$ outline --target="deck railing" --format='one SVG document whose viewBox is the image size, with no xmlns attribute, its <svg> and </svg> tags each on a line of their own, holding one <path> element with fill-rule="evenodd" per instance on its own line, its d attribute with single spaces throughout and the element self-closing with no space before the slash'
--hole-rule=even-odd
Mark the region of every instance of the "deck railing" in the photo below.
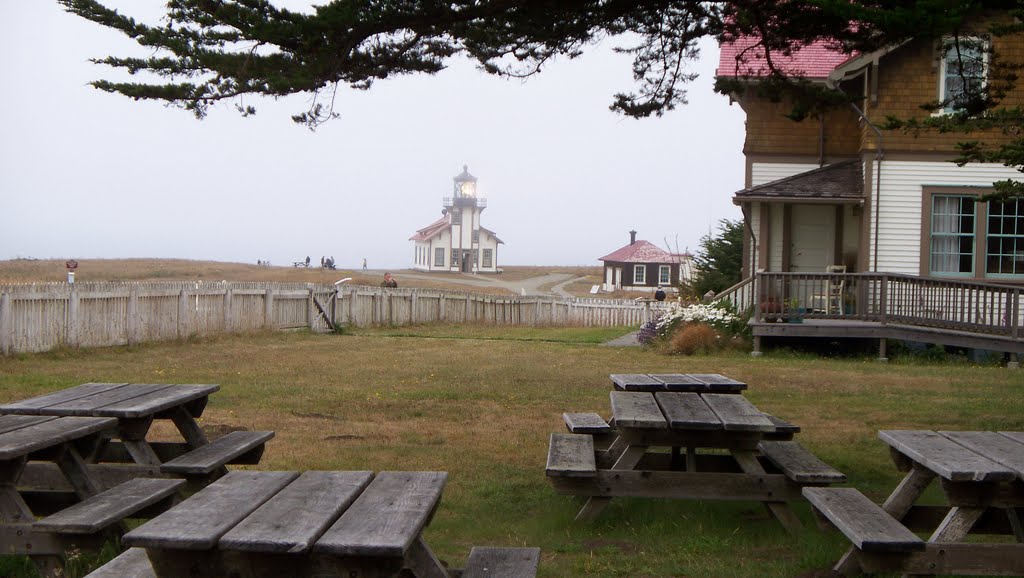
<svg viewBox="0 0 1024 578">
<path fill-rule="evenodd" d="M 871 321 L 883 324 L 901 324 L 1008 337 L 1015 340 L 1023 339 L 1024 309 L 1021 305 L 1022 288 L 1018 286 L 951 280 L 941 280 L 889 273 L 824 273 L 820 274 L 761 272 L 756 274 L 754 311 L 753 320 L 760 322 L 796 322 L 803 319 L 827 319 Z"/>
</svg>

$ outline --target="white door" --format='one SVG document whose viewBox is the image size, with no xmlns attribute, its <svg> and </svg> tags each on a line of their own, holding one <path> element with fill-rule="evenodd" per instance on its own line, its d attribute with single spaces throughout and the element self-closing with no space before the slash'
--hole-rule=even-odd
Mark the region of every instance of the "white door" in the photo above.
<svg viewBox="0 0 1024 578">
<path fill-rule="evenodd" d="M 614 290 L 613 277 L 613 268 L 605 268 L 605 283 L 604 289 L 609 292 Z"/>
<path fill-rule="evenodd" d="M 790 272 L 823 273 L 828 265 L 834 265 L 835 222 L 835 207 L 828 205 L 793 205 L 791 214 Z"/>
<path fill-rule="evenodd" d="M 616 290 L 621 289 L 621 285 L 622 269 L 617 267 L 615 270 L 615 274 L 614 289 Z"/>
</svg>

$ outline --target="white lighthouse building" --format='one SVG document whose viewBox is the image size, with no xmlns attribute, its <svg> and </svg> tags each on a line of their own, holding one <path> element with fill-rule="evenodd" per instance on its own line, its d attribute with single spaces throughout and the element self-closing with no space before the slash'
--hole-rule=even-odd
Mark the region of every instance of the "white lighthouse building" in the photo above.
<svg viewBox="0 0 1024 578">
<path fill-rule="evenodd" d="M 477 178 L 468 173 L 468 167 L 464 165 L 462 173 L 453 178 L 454 183 L 452 196 L 443 198 L 442 218 L 417 231 L 410 239 L 414 244 L 414 260 L 413 269 L 423 271 L 448 271 L 472 273 L 498 273 L 498 245 L 503 243 L 494 233 L 481 225 L 481 215 L 487 204 L 486 198 L 478 197 Z"/>
</svg>

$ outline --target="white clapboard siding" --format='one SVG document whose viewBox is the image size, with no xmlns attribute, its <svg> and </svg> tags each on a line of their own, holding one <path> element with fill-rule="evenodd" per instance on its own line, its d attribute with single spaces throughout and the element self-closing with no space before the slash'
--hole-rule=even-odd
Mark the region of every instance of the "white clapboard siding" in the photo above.
<svg viewBox="0 0 1024 578">
<path fill-rule="evenodd" d="M 882 161 L 880 206 L 878 213 L 878 263 L 874 270 L 915 275 L 920 274 L 920 247 L 922 216 L 922 192 L 924 187 L 935 186 L 975 186 L 986 187 L 998 180 L 1019 178 L 1021 174 L 1014 169 L 998 165 L 974 163 L 959 167 L 949 162 L 887 161 Z M 872 229 L 870 239 L 874 238 L 874 220 L 869 225 Z"/>
</svg>

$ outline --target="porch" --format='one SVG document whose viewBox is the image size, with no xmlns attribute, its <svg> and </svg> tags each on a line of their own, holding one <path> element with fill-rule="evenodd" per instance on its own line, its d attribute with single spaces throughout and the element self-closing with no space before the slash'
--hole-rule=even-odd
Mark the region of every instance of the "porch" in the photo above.
<svg viewBox="0 0 1024 578">
<path fill-rule="evenodd" d="M 1014 362 L 1024 351 L 1024 309 L 1020 306 L 1023 289 L 1019 286 L 937 279 L 886 273 L 814 273 L 760 272 L 716 297 L 729 301 L 740 311 L 752 311 L 750 323 L 754 338 L 753 355 L 760 355 L 762 337 L 879 338 L 879 358 L 886 358 L 885 339 L 895 339 L 1012 353 Z"/>
</svg>

